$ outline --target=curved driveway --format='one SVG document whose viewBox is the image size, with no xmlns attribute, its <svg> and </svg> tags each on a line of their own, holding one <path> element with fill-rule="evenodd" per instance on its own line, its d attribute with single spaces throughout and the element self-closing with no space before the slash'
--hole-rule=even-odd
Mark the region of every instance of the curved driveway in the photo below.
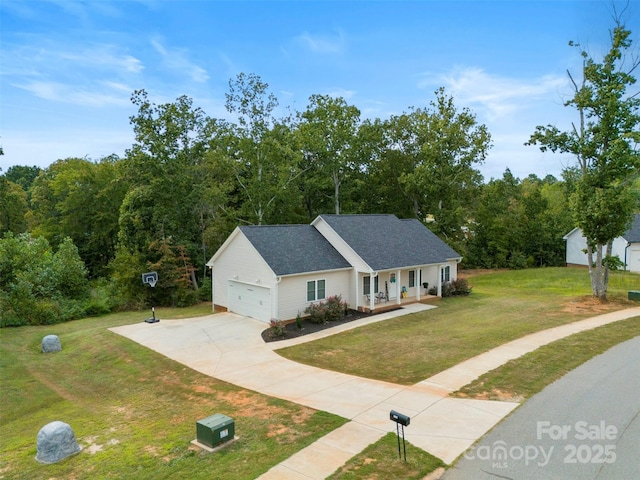
<svg viewBox="0 0 640 480">
<path fill-rule="evenodd" d="M 405 429 L 407 441 L 450 463 L 518 406 L 518 403 L 451 398 L 447 396 L 489 370 L 559 338 L 608 323 L 640 315 L 640 308 L 615 312 L 535 333 L 508 343 L 464 362 L 412 386 L 404 386 L 325 370 L 287 360 L 272 350 L 289 345 L 312 340 L 366 324 L 435 307 L 417 303 L 404 306 L 401 310 L 385 313 L 289 341 L 264 344 L 260 334 L 267 326 L 264 322 L 230 313 L 221 313 L 204 317 L 179 320 L 165 320 L 154 324 L 140 323 L 113 328 L 111 330 L 202 373 L 245 388 L 339 415 L 352 421 L 328 434 L 267 472 L 261 479 L 324 479 L 349 459 L 390 431 L 395 431 L 395 424 L 389 420 L 389 411 L 393 409 L 411 417 L 411 425 Z"/>
<path fill-rule="evenodd" d="M 581 480 L 640 479 L 640 336 L 614 347 L 577 368 L 533 397 L 465 454 L 455 467 L 446 473 L 442 480 L 446 480 L 545 479 Z"/>
</svg>

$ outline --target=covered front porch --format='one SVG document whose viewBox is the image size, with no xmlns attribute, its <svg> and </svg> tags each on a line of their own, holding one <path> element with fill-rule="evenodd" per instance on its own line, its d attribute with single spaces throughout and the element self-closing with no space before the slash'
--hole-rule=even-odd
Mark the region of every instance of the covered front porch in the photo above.
<svg viewBox="0 0 640 480">
<path fill-rule="evenodd" d="M 397 309 L 409 304 L 420 303 L 428 304 L 433 302 L 439 300 L 439 296 L 424 294 L 419 300 L 414 297 L 408 298 L 401 298 L 398 300 L 395 299 L 392 301 L 381 299 L 375 301 L 373 311 L 369 305 L 359 305 L 356 310 L 367 313 L 381 313 Z"/>
<path fill-rule="evenodd" d="M 448 275 L 444 277 L 443 272 L 449 272 L 450 267 L 446 264 L 437 264 L 435 265 L 423 265 L 378 271 L 361 271 L 356 273 L 356 301 L 355 309 L 365 312 L 376 312 L 392 310 L 406 304 L 432 300 L 440 296 L 442 283 L 449 280 Z"/>
</svg>

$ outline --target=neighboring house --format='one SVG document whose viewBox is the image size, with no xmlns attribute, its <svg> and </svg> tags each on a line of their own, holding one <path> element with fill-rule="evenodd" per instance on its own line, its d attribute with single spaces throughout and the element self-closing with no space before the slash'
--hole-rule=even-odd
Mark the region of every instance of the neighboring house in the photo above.
<svg viewBox="0 0 640 480">
<path fill-rule="evenodd" d="M 303 313 L 310 304 L 339 294 L 350 308 L 372 311 L 381 306 L 400 304 L 403 298 L 417 301 L 428 294 L 421 283 L 427 283 L 441 295 L 441 284 L 457 278 L 457 265 L 462 258 L 418 220 L 402 220 L 393 215 L 320 215 L 309 225 L 241 226 L 236 228 L 207 264 L 212 270 L 212 296 L 214 305 L 244 315 L 268 322 L 273 319 L 290 320 Z"/>
<path fill-rule="evenodd" d="M 612 245 L 612 255 L 618 257 L 624 264 L 624 269 L 633 272 L 640 273 L 640 214 L 635 214 L 631 226 L 622 236 L 615 239 Z M 586 239 L 579 228 L 575 228 L 562 238 L 566 241 L 566 260 L 567 266 L 588 266 L 586 250 Z"/>
</svg>

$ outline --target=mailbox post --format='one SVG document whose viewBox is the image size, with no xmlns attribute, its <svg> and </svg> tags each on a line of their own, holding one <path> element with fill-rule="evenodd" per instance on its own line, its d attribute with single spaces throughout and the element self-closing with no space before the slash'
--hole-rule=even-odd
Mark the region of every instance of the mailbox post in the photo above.
<svg viewBox="0 0 640 480">
<path fill-rule="evenodd" d="M 397 436 L 398 440 L 398 450 L 399 458 L 402 458 L 401 454 L 400 443 L 400 426 L 402 426 L 402 441 L 404 453 L 404 460 L 406 463 L 406 447 L 404 433 L 404 427 L 410 425 L 410 417 L 393 410 L 390 410 L 390 419 L 396 423 Z"/>
</svg>

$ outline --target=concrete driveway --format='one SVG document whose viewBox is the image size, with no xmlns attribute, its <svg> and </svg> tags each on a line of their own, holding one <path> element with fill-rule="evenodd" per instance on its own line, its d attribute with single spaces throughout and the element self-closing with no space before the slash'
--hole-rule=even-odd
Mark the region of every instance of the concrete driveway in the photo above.
<svg viewBox="0 0 640 480">
<path fill-rule="evenodd" d="M 449 398 L 448 394 L 458 389 L 484 373 L 541 346 L 568 335 L 634 316 L 640 315 L 640 308 L 614 312 L 535 333 L 493 349 L 412 386 L 403 386 L 320 369 L 290 361 L 274 353 L 274 349 L 308 341 L 366 324 L 416 312 L 434 307 L 421 304 L 410 304 L 399 310 L 378 315 L 289 341 L 264 344 L 260 333 L 269 326 L 260 321 L 230 313 L 223 313 L 192 319 L 166 320 L 153 324 L 141 323 L 113 328 L 111 330 L 202 373 L 239 386 L 341 416 L 351 421 L 318 440 L 261 476 L 261 480 L 284 479 L 324 479 L 360 451 L 397 427 L 389 419 L 389 411 L 393 409 L 411 417 L 411 424 L 404 430 L 407 441 L 442 459 L 447 464 L 452 462 L 515 408 L 519 403 Z"/>
<path fill-rule="evenodd" d="M 454 459 L 518 405 L 514 403 L 447 398 L 451 388 L 441 383 L 427 381 L 411 386 L 404 386 L 325 370 L 291 361 L 279 356 L 273 349 L 337 333 L 334 329 L 284 342 L 263 343 L 261 332 L 268 326 L 263 322 L 231 313 L 220 313 L 204 317 L 178 320 L 164 320 L 154 324 L 141 323 L 113 328 L 111 330 L 206 375 L 252 390 L 338 415 L 351 420 L 349 427 L 335 437 L 350 437 L 342 449 L 349 453 L 346 460 L 397 427 L 389 419 L 389 410 L 394 409 L 411 417 L 411 425 L 405 429 L 406 440 L 450 463 Z M 413 304 L 399 310 L 378 315 L 338 327 L 338 331 L 434 307 L 421 304 Z M 353 429 L 353 435 L 346 432 Z M 326 458 L 319 457 L 326 464 Z"/>
</svg>

